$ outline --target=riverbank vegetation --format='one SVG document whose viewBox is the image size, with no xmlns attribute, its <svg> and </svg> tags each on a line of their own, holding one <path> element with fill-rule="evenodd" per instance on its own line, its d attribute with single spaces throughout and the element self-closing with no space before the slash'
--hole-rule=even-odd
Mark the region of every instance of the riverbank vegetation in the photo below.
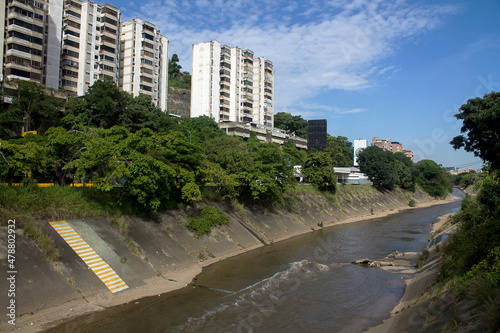
<svg viewBox="0 0 500 333">
<path fill-rule="evenodd" d="M 455 117 L 463 121 L 462 134 L 453 139 L 451 143 L 456 149 L 463 147 L 468 151 L 482 158 L 487 165 L 485 174 L 467 173 L 455 179 L 462 186 L 468 186 L 473 185 L 477 187 L 475 196 L 467 195 L 463 201 L 460 210 L 453 218 L 453 222 L 458 226 L 458 230 L 449 242 L 440 249 L 443 255 L 441 269 L 440 282 L 451 287 L 458 299 L 468 298 L 475 302 L 483 315 L 483 322 L 480 326 L 491 332 L 497 332 L 500 328 L 500 175 L 499 171 L 500 163 L 500 148 L 498 139 L 500 128 L 500 93 L 493 92 L 481 98 L 469 99 L 466 104 L 462 105 Z"/>
<path fill-rule="evenodd" d="M 63 103 L 34 82 L 20 82 L 12 104 L 4 105 L 0 113 L 0 182 L 5 184 L 22 183 L 22 188 L 3 186 L 0 198 L 2 222 L 21 214 L 31 214 L 30 220 L 71 218 L 94 215 L 107 216 L 155 212 L 181 206 L 197 208 L 195 203 L 208 198 L 212 200 L 263 200 L 280 206 L 285 203 L 285 193 L 298 185 L 293 166 L 301 164 L 304 180 L 326 195 L 333 196 L 337 189 L 337 182 L 332 167 L 352 167 L 353 156 L 352 145 L 344 136 L 327 136 L 327 148 L 323 152 L 299 150 L 291 140 L 282 145 L 259 142 L 253 133 L 247 140 L 227 135 L 211 118 L 205 117 L 178 120 L 161 111 L 145 96 L 134 97 L 120 90 L 111 81 L 97 81 L 83 97 L 71 97 Z M 388 189 L 399 187 L 413 191 L 419 178 L 419 168 L 405 156 L 391 155 L 395 162 L 390 170 L 392 183 L 381 183 Z M 300 117 L 285 114 L 277 117 L 276 127 L 292 129 L 302 136 L 307 132 L 307 122 Z M 54 184 L 53 188 L 37 188 L 36 182 Z M 69 188 L 68 185 L 91 185 L 91 188 Z M 377 186 L 380 179 L 374 176 Z M 37 132 L 26 133 L 27 129 Z"/>
</svg>

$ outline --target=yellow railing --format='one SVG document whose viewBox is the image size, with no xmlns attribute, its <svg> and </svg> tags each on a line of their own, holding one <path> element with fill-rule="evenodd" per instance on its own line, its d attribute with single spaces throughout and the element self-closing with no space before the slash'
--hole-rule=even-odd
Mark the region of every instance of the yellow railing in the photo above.
<svg viewBox="0 0 500 333">
<path fill-rule="evenodd" d="M 86 184 L 80 183 L 73 183 L 66 186 L 73 187 L 93 187 L 93 184 L 91 183 L 84 183 Z M 21 183 L 14 183 L 10 184 L 6 183 L 0 183 L 0 186 L 12 186 L 19 187 L 24 185 Z M 55 185 L 54 183 L 37 183 L 37 186 L 40 187 L 51 187 Z"/>
</svg>

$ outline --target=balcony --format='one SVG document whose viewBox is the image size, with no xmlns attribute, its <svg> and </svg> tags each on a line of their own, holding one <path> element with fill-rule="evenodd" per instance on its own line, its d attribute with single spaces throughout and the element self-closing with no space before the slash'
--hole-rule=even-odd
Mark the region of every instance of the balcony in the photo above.
<svg viewBox="0 0 500 333">
<path fill-rule="evenodd" d="M 253 52 L 249 50 L 245 50 L 243 53 L 243 55 L 244 57 L 253 59 L 254 55 L 254 53 Z M 253 61 L 252 62 L 253 64 Z"/>
</svg>

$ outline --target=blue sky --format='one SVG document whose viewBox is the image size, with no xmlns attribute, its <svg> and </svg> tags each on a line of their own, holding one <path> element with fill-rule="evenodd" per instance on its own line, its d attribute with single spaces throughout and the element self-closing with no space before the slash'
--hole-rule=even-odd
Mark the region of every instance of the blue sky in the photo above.
<svg viewBox="0 0 500 333">
<path fill-rule="evenodd" d="M 275 112 L 288 112 L 306 119 L 328 119 L 328 134 L 346 136 L 351 142 L 355 139 L 389 138 L 416 152 L 415 160 L 431 159 L 445 166 L 481 167 L 481 161 L 470 153 L 454 151 L 448 142 L 459 133 L 461 125 L 453 116 L 466 100 L 493 91 L 500 91 L 500 0 L 459 1 L 450 0 L 424 1 L 313 0 L 309 1 L 237 0 L 145 0 L 132 2 L 115 0 L 107 1 L 121 10 L 123 21 L 138 17 L 155 24 L 170 41 L 170 54 L 178 53 L 183 70 L 191 72 L 191 52 L 193 44 L 217 39 L 224 44 L 254 51 L 256 57 L 264 57 L 274 62 L 275 72 Z"/>
</svg>

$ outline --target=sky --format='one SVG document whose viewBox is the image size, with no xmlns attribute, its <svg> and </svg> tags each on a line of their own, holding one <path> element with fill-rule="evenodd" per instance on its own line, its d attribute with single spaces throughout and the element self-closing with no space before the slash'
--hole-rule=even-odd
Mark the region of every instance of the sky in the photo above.
<svg viewBox="0 0 500 333">
<path fill-rule="evenodd" d="M 282 0 L 143 0 L 139 1 L 107 0 L 108 3 L 120 9 L 123 21 L 139 18 L 155 24 L 170 41 L 169 55 L 178 54 L 182 70 L 191 72 L 191 53 L 193 44 L 215 40 L 230 46 L 253 50 L 256 57 L 263 57 L 273 62 L 275 73 L 275 112 L 287 112 L 308 119 L 327 119 L 327 132 L 333 136 L 345 136 L 352 142 L 356 139 L 366 139 L 370 145 L 373 136 L 400 142 L 415 153 L 415 160 L 430 159 L 444 166 L 480 169 L 482 164 L 480 159 L 462 149 L 455 151 L 448 142 L 460 133 L 461 123 L 453 116 L 469 98 L 482 97 L 487 93 L 500 90 L 500 0 L 393 0 Z"/>
</svg>

